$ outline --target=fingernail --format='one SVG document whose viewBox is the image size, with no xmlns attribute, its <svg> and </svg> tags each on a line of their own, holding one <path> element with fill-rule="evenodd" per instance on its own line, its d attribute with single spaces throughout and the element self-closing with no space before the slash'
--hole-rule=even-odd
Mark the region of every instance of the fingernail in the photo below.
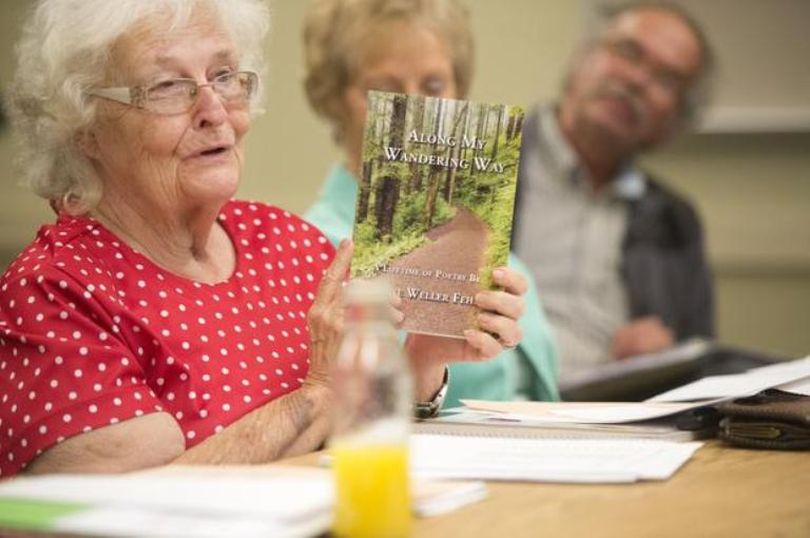
<svg viewBox="0 0 810 538">
<path fill-rule="evenodd" d="M 502 279 L 505 275 L 505 271 L 501 268 L 498 268 L 493 271 L 493 278 L 498 280 Z"/>
<path fill-rule="evenodd" d="M 472 337 L 475 333 L 477 331 L 475 331 L 471 329 L 467 329 L 463 331 L 464 336 L 468 339 Z"/>
</svg>

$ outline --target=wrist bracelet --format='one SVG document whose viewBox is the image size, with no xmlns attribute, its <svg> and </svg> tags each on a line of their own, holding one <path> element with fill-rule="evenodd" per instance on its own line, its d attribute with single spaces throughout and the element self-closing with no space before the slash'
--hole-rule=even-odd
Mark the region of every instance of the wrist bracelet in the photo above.
<svg viewBox="0 0 810 538">
<path fill-rule="evenodd" d="M 449 373 L 449 369 L 445 367 L 442 385 L 432 400 L 425 402 L 416 402 L 414 406 L 414 416 L 418 419 L 434 418 L 438 415 L 444 403 L 448 389 Z"/>
</svg>

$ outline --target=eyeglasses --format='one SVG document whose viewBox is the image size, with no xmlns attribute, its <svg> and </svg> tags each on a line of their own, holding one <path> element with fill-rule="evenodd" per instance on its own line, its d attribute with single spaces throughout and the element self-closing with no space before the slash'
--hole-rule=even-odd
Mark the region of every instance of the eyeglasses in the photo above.
<svg viewBox="0 0 810 538">
<path fill-rule="evenodd" d="M 658 65 L 648 57 L 641 44 L 634 40 L 630 39 L 618 39 L 620 40 L 606 41 L 602 44 L 605 49 L 615 56 L 635 66 L 640 66 L 644 65 L 648 70 L 653 81 L 662 89 L 672 94 L 676 94 L 686 87 L 688 77 L 683 74 L 671 69 Z"/>
<path fill-rule="evenodd" d="M 118 87 L 93 89 L 86 93 L 90 95 L 107 99 L 159 114 L 178 114 L 186 112 L 192 108 L 202 87 L 210 87 L 222 99 L 229 103 L 247 103 L 255 94 L 258 87 L 258 75 L 251 71 L 223 72 L 204 85 L 191 78 L 179 78 L 163 80 L 147 86 Z"/>
</svg>

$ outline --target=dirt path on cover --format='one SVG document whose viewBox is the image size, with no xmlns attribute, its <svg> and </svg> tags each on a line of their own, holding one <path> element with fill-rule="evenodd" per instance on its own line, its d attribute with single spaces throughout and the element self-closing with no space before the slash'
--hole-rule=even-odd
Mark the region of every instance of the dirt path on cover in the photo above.
<svg viewBox="0 0 810 538">
<path fill-rule="evenodd" d="M 468 209 L 459 207 L 453 219 L 429 231 L 427 235 L 431 241 L 402 257 L 391 262 L 390 267 L 405 269 L 419 268 L 431 274 L 425 277 L 391 273 L 393 284 L 403 295 L 404 329 L 422 332 L 462 335 L 463 330 L 474 325 L 474 308 L 468 304 L 462 304 L 461 296 L 472 298 L 480 288 L 478 283 L 469 281 L 470 274 L 477 274 L 484 260 L 484 251 L 488 242 L 489 231 L 486 223 Z M 408 298 L 422 292 L 421 299 Z M 441 270 L 445 275 L 437 276 L 437 270 Z M 451 277 L 459 274 L 463 279 Z"/>
</svg>

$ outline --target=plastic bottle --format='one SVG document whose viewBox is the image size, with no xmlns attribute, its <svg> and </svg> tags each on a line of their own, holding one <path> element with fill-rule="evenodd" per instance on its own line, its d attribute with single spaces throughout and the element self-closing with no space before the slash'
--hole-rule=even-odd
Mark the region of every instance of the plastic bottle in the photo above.
<svg viewBox="0 0 810 538">
<path fill-rule="evenodd" d="M 333 369 L 335 399 L 333 408 L 334 430 L 330 448 L 337 487 L 334 531 L 337 536 L 357 538 L 362 537 L 397 537 L 410 535 L 411 507 L 408 474 L 408 436 L 413 398 L 413 382 L 409 367 L 391 321 L 390 307 L 391 289 L 386 281 L 379 279 L 371 281 L 353 281 L 345 289 L 346 315 L 344 336 Z"/>
</svg>

